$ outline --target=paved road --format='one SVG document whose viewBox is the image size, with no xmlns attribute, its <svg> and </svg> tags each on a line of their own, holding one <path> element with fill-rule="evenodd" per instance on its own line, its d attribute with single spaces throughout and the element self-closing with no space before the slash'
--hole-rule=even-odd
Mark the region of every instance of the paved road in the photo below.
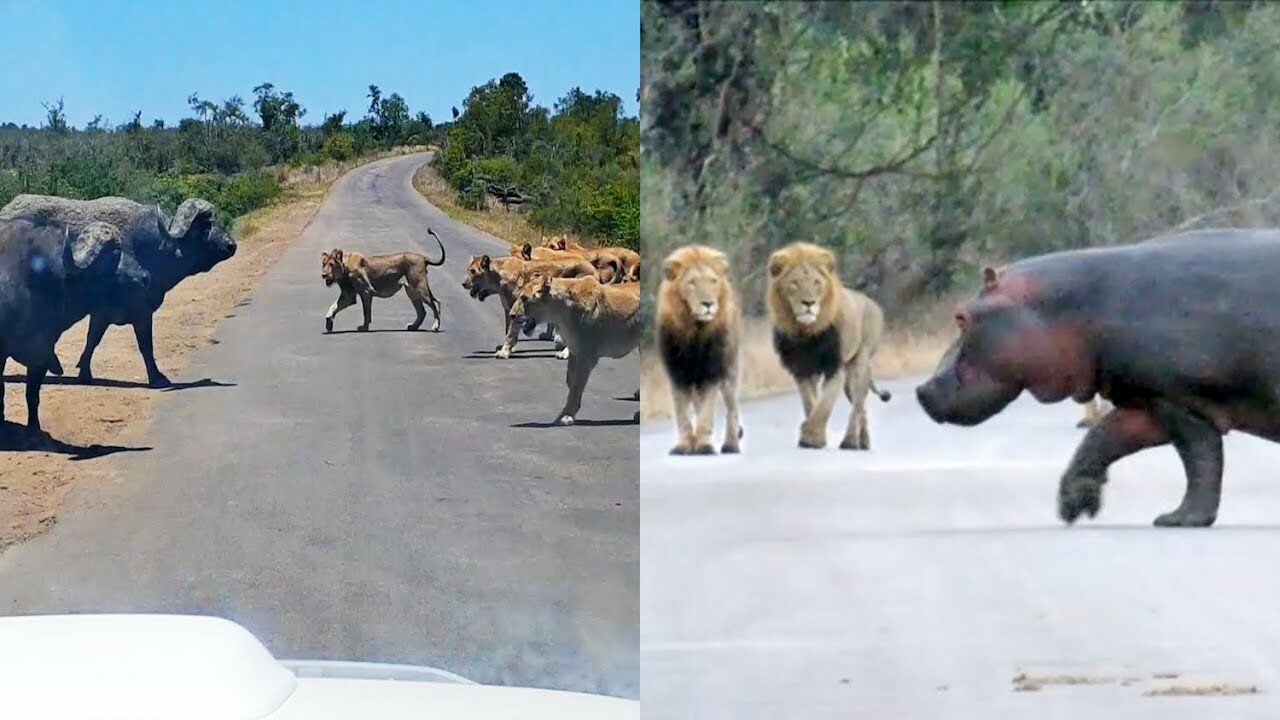
<svg viewBox="0 0 1280 720">
<path fill-rule="evenodd" d="M 638 695 L 638 485 L 634 391 L 638 381 L 637 357 L 603 362 L 592 378 L 577 427 L 530 427 L 553 419 L 565 398 L 564 363 L 551 356 L 551 343 L 529 342 L 519 360 L 488 359 L 501 336 L 500 304 L 474 302 L 460 286 L 470 253 L 503 251 L 505 244 L 446 217 L 414 192 L 410 176 L 427 158 L 421 155 L 383 160 L 341 178 L 312 222 L 184 375 L 235 384 L 161 394 L 147 451 L 119 461 L 125 481 L 116 488 L 80 492 L 53 532 L 0 557 L 0 608 L 10 613 L 73 611 L 208 611 L 239 621 L 261 636 L 275 655 L 432 664 L 486 682 Z M 401 332 L 415 313 L 404 294 L 373 304 L 373 332 L 323 334 L 323 315 L 337 294 L 320 281 L 320 253 L 335 246 L 373 253 L 413 248 L 435 257 L 437 248 L 424 232 L 432 225 L 448 247 L 448 262 L 430 273 L 431 286 L 443 304 L 443 333 Z M 358 305 L 338 315 L 336 329 L 350 331 L 361 321 Z"/>
<path fill-rule="evenodd" d="M 1280 447 L 1240 434 L 1228 435 L 1224 502 L 1216 526 L 1207 530 L 1156 530 L 1149 522 L 1179 501 L 1184 481 L 1173 449 L 1155 448 L 1115 465 L 1100 516 L 1067 529 L 1055 519 L 1056 481 L 1082 431 L 1073 429 L 1079 410 L 1069 403 L 1045 406 L 1025 397 L 984 426 L 969 429 L 934 425 L 917 406 L 909 382 L 892 382 L 890 403 L 869 400 L 872 452 L 793 450 L 801 414 L 798 397 L 786 396 L 744 406 L 744 454 L 736 457 L 668 457 L 672 426 L 645 424 L 641 434 L 642 564 L 641 651 L 645 719 L 866 718 L 981 718 L 1274 718 L 1280 701 Z M 1147 697 L 1151 689 L 1212 684 L 1256 685 L 1262 694 L 1225 697 Z M 1014 691 L 1020 672 L 1044 684 L 1040 690 Z M 838 418 L 832 418 L 830 442 L 839 442 Z"/>
</svg>

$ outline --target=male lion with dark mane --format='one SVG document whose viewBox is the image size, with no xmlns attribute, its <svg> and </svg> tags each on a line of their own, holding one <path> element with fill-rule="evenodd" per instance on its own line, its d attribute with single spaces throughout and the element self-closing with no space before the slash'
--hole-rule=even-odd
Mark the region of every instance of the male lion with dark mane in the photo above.
<svg viewBox="0 0 1280 720">
<path fill-rule="evenodd" d="M 562 425 L 572 425 L 581 406 L 582 396 L 589 377 L 601 358 L 622 358 L 638 348 L 640 336 L 639 301 L 639 283 L 602 284 L 593 273 L 575 277 L 555 277 L 539 270 L 525 276 L 516 293 L 516 299 L 510 310 L 511 317 L 531 316 L 557 327 L 571 352 L 568 357 L 566 380 L 569 389 L 565 404 L 555 423 Z"/>
<path fill-rule="evenodd" d="M 441 251 L 440 259 L 434 262 L 418 252 L 404 252 L 367 256 L 354 252 L 337 249 L 322 253 L 322 278 L 327 286 L 338 285 L 340 294 L 327 313 L 325 319 L 326 332 L 332 332 L 334 318 L 337 312 L 355 304 L 357 296 L 362 303 L 364 322 L 356 329 L 367 332 L 371 322 L 372 298 L 391 298 L 403 288 L 414 307 L 417 317 L 406 329 L 410 331 L 418 330 L 426 316 L 424 305 L 431 308 L 434 320 L 432 331 L 440 331 L 441 306 L 428 285 L 428 267 L 444 265 L 446 254 L 443 243 L 430 227 L 426 232 L 436 239 Z"/>
<path fill-rule="evenodd" d="M 716 453 L 711 442 L 714 424 L 715 394 L 719 391 L 726 406 L 726 424 L 721 453 L 737 453 L 742 435 L 738 406 L 738 360 L 741 331 L 741 311 L 730 280 L 728 257 L 721 251 L 703 245 L 689 245 L 675 250 L 664 260 L 664 276 L 658 290 L 656 332 L 661 361 L 669 378 L 678 431 L 677 443 L 670 453 L 675 455 Z M 691 408 L 697 425 L 689 420 Z"/>
<path fill-rule="evenodd" d="M 774 327 L 773 343 L 780 360 L 797 384 L 805 414 L 798 446 L 805 448 L 825 447 L 827 423 L 841 388 L 853 406 L 841 449 L 871 449 L 864 400 L 869 389 L 886 403 L 892 395 L 875 387 L 870 368 L 884 331 L 883 311 L 871 298 L 843 286 L 837 274 L 834 253 L 813 243 L 795 242 L 773 253 L 770 257 L 765 302 Z"/>
</svg>

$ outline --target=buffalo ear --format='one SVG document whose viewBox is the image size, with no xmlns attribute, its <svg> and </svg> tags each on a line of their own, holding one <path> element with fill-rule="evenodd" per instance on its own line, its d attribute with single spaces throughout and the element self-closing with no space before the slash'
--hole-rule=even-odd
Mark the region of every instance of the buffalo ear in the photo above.
<svg viewBox="0 0 1280 720">
<path fill-rule="evenodd" d="M 82 272 L 88 269 L 102 258 L 113 257 L 109 270 L 114 271 L 119 264 L 122 251 L 122 241 L 120 231 L 113 225 L 100 221 L 95 221 L 84 226 L 74 238 L 68 232 L 65 238 L 65 251 L 68 261 L 68 270 Z"/>
<path fill-rule="evenodd" d="M 985 266 L 982 271 L 982 276 L 984 288 L 989 291 L 994 291 L 998 286 L 998 279 L 996 270 L 989 266 Z"/>
<path fill-rule="evenodd" d="M 196 198 L 188 198 L 176 210 L 175 215 L 168 228 L 168 233 L 171 237 L 186 239 L 204 239 L 212 228 L 216 214 L 216 210 L 212 204 L 207 201 Z"/>
</svg>

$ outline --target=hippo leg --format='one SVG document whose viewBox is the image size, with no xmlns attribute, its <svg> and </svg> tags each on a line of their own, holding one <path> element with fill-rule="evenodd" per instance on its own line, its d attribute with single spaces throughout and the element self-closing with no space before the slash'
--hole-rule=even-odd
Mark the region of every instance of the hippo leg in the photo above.
<svg viewBox="0 0 1280 720">
<path fill-rule="evenodd" d="M 1089 429 L 1077 449 L 1060 481 L 1058 493 L 1058 515 L 1065 523 L 1073 523 L 1082 513 L 1094 517 L 1100 509 L 1102 486 L 1107 482 L 1107 468 L 1117 460 L 1144 449 L 1168 443 L 1170 439 L 1163 424 L 1151 410 L 1124 407 L 1110 413 Z"/>
<path fill-rule="evenodd" d="M 1184 465 L 1187 481 L 1184 497 L 1177 509 L 1156 517 L 1153 524 L 1159 527 L 1209 527 L 1215 522 L 1220 500 L 1224 458 L 1221 432 L 1207 419 L 1184 408 L 1165 403 L 1156 406 L 1157 417 L 1162 421 Z"/>
<path fill-rule="evenodd" d="M 149 385 L 154 388 L 160 388 L 170 386 L 171 382 L 158 368 L 154 356 L 152 328 L 152 316 L 148 314 L 132 323 L 139 351 L 142 355 L 147 373 Z"/>
<path fill-rule="evenodd" d="M 825 447 L 827 423 L 829 419 L 835 402 L 839 395 L 844 384 L 842 376 L 838 373 L 825 379 L 819 396 L 811 411 L 801 425 L 801 436 L 799 442 L 799 447 L 816 449 Z"/>
<path fill-rule="evenodd" d="M 110 324 L 106 318 L 96 314 L 91 316 L 84 349 L 77 363 L 80 381 L 84 383 L 91 383 L 93 379 L 91 369 L 92 355 L 103 338 Z"/>
</svg>

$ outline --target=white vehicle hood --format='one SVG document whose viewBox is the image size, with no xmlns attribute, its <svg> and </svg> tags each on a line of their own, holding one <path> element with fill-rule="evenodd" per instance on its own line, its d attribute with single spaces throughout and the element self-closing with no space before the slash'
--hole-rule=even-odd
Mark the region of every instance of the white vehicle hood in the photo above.
<svg viewBox="0 0 1280 720">
<path fill-rule="evenodd" d="M 591 720 L 639 718 L 639 702 L 611 697 L 540 689 L 481 685 L 436 669 L 356 663 L 278 661 L 250 632 L 233 622 L 208 616 L 144 615 L 63 615 L 0 617 L 0 712 L 6 720 L 289 720 L 399 720 L 507 720 Z"/>
</svg>

